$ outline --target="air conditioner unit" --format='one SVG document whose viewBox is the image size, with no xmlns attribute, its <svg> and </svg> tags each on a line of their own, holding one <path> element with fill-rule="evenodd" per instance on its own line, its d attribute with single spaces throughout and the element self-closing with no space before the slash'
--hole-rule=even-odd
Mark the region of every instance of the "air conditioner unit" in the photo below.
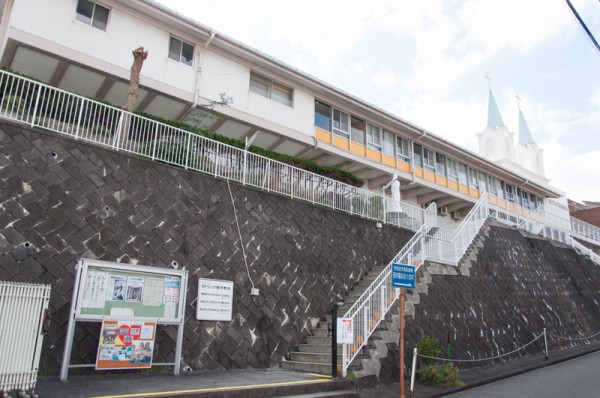
<svg viewBox="0 0 600 398">
<path fill-rule="evenodd" d="M 459 220 L 463 217 L 462 216 L 460 211 L 453 211 L 451 214 L 452 219 L 455 220 Z"/>
<path fill-rule="evenodd" d="M 442 216 L 446 216 L 448 215 L 448 211 L 447 206 L 440 206 L 439 209 L 439 214 Z"/>
</svg>

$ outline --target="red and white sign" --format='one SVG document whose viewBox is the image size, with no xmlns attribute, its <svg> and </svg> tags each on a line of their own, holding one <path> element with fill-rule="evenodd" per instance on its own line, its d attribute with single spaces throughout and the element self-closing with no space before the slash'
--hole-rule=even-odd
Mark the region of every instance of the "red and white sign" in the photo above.
<svg viewBox="0 0 600 398">
<path fill-rule="evenodd" d="M 152 364 L 156 326 L 156 322 L 124 321 L 111 321 L 105 320 L 102 324 L 100 339 L 95 369 L 117 369 L 140 368 L 150 368 Z"/>
<path fill-rule="evenodd" d="M 337 318 L 337 344 L 353 344 L 353 318 Z"/>
</svg>

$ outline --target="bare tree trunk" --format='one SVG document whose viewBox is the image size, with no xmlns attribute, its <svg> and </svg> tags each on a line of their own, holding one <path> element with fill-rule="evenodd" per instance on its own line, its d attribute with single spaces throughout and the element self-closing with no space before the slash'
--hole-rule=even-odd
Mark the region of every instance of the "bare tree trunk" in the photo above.
<svg viewBox="0 0 600 398">
<path fill-rule="evenodd" d="M 125 103 L 121 109 L 127 112 L 131 112 L 136 101 L 138 94 L 139 80 L 144 60 L 148 57 L 148 51 L 144 51 L 144 48 L 141 46 L 132 52 L 134 59 L 131 69 L 130 79 L 128 93 Z M 120 138 L 117 145 L 124 148 L 127 144 L 131 121 L 131 115 L 127 113 L 122 113 L 119 123 L 120 128 L 119 133 Z"/>
<path fill-rule="evenodd" d="M 146 59 L 148 55 L 148 51 L 144 51 L 144 47 L 139 47 L 132 52 L 134 59 L 131 69 L 129 88 L 127 97 L 122 109 L 126 111 L 131 112 L 137 98 L 138 92 L 139 83 L 140 75 L 143 63 Z"/>
</svg>

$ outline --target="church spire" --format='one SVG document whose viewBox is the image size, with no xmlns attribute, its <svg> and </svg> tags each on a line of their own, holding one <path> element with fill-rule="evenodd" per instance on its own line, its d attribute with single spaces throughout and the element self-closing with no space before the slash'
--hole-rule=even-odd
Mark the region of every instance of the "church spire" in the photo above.
<svg viewBox="0 0 600 398">
<path fill-rule="evenodd" d="M 486 73 L 485 77 L 488 81 L 489 98 L 488 103 L 488 121 L 487 126 L 492 129 L 496 130 L 500 127 L 505 126 L 500 113 L 491 89 L 491 82 L 492 78 Z"/>
<path fill-rule="evenodd" d="M 520 100 L 521 98 L 517 95 L 516 97 L 518 101 L 519 113 L 519 144 L 525 147 L 530 144 L 536 144 L 533 138 L 526 122 L 524 116 L 520 107 Z"/>
</svg>

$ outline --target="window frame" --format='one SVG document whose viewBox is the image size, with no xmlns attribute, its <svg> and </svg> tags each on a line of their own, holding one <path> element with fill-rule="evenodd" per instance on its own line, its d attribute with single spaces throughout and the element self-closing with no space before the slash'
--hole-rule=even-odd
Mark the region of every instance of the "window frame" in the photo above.
<svg viewBox="0 0 600 398">
<path fill-rule="evenodd" d="M 446 163 L 447 163 L 446 167 L 447 173 L 447 177 L 451 180 L 455 182 L 458 182 L 458 178 L 457 161 L 449 157 L 446 157 Z"/>
<path fill-rule="evenodd" d="M 423 165 L 425 169 L 431 172 L 435 172 L 435 151 L 432 150 L 423 146 L 423 156 L 422 154 L 423 160 Z"/>
<path fill-rule="evenodd" d="M 379 127 L 367 122 L 366 126 L 366 130 L 367 148 L 380 152 L 382 151 L 382 129 Z"/>
<path fill-rule="evenodd" d="M 447 177 L 446 158 L 447 160 L 446 156 L 436 151 L 435 156 L 435 171 L 436 175 L 443 177 Z"/>
<path fill-rule="evenodd" d="M 382 129 L 382 153 L 388 156 L 393 157 L 395 156 L 395 152 L 396 134 L 393 133 L 384 129 Z M 391 137 L 391 142 L 386 142 L 386 137 Z"/>
<path fill-rule="evenodd" d="M 76 7 L 76 12 L 75 19 L 79 22 L 107 33 L 111 12 L 111 8 L 108 7 L 93 0 L 77 0 Z M 88 4 L 92 6 L 92 11 L 91 16 L 87 16 L 81 13 L 80 12 L 80 3 Z M 97 14 L 97 8 L 102 8 L 100 9 L 106 10 L 106 22 L 99 21 L 103 26 L 101 25 L 99 26 L 96 18 Z"/>
<path fill-rule="evenodd" d="M 315 100 L 315 127 L 331 132 L 332 131 L 333 113 L 333 106 L 319 100 Z M 320 104 L 323 108 L 325 107 L 329 108 L 329 114 L 327 115 L 317 110 Z M 324 127 L 324 120 L 327 116 L 327 128 Z M 317 114 L 322 116 L 321 120 L 317 118 Z M 320 121 L 319 123 L 316 121 Z"/>
<path fill-rule="evenodd" d="M 406 163 L 410 163 L 411 156 L 410 155 L 410 141 L 400 136 L 396 135 L 396 158 L 406 162 Z M 399 142 L 400 139 L 400 144 Z"/>
<path fill-rule="evenodd" d="M 294 101 L 294 89 L 253 71 L 250 71 L 249 84 L 249 91 L 286 106 L 293 107 Z M 252 82 L 264 85 L 267 88 L 262 92 L 252 88 L 258 85 Z M 275 93 L 283 93 L 287 95 L 278 95 Z"/>
<path fill-rule="evenodd" d="M 179 63 L 186 65 L 193 68 L 195 46 L 175 36 L 170 35 L 169 39 L 169 43 L 168 58 Z M 191 61 L 185 61 L 184 54 L 184 46 L 189 46 L 191 50 Z M 176 53 L 172 49 L 172 45 L 174 41 L 178 42 L 179 44 L 178 58 L 177 59 L 171 56 L 171 55 Z"/>
</svg>

